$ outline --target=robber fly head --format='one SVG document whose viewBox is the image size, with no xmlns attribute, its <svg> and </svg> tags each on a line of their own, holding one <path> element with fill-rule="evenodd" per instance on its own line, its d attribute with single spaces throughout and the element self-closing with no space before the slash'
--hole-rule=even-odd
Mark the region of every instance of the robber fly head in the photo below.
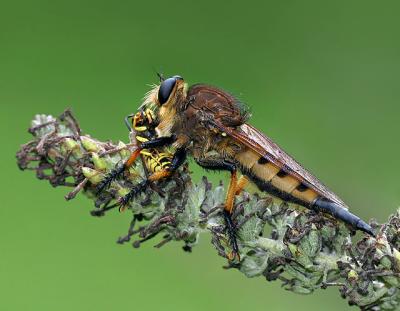
<svg viewBox="0 0 400 311">
<path fill-rule="evenodd" d="M 157 101 L 160 106 L 167 105 L 171 103 L 176 101 L 176 99 L 182 96 L 185 86 L 185 82 L 181 76 L 175 75 L 175 76 L 162 80 L 158 90 Z"/>
</svg>

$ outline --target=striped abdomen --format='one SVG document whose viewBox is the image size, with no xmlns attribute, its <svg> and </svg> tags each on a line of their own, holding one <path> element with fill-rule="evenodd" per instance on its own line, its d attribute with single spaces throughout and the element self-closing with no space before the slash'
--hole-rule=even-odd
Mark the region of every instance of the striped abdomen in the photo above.
<svg viewBox="0 0 400 311">
<path fill-rule="evenodd" d="M 245 174 L 249 176 L 252 180 L 261 190 L 269 192 L 284 200 L 290 201 L 307 206 L 313 203 L 319 195 L 316 191 L 308 187 L 295 177 L 289 174 L 274 164 L 268 161 L 253 150 L 246 148 L 240 153 L 236 154 L 235 158 L 240 164 Z"/>
<path fill-rule="evenodd" d="M 306 185 L 300 180 L 280 168 L 249 148 L 245 148 L 244 150 L 236 154 L 235 158 L 240 164 L 242 172 L 246 175 L 258 186 L 260 190 L 265 191 L 286 201 L 293 202 L 317 211 L 327 213 L 338 219 L 342 220 L 355 228 L 374 236 L 373 230 L 370 225 L 365 222 L 357 216 L 351 213 L 343 206 L 326 198 L 313 189 Z"/>
<path fill-rule="evenodd" d="M 140 153 L 142 157 L 144 165 L 145 165 L 149 173 L 154 173 L 167 168 L 171 165 L 172 154 L 166 151 L 161 148 L 153 148 L 151 149 L 143 149 Z M 149 108 L 144 111 L 140 111 L 134 116 L 133 121 L 133 128 L 136 133 L 136 140 L 139 142 L 145 142 L 150 140 L 155 137 L 154 130 L 154 121 L 155 117 L 153 112 Z"/>
<path fill-rule="evenodd" d="M 141 151 L 141 155 L 142 155 L 147 168 L 149 172 L 154 173 L 169 168 L 171 164 L 172 156 L 170 153 L 160 152 L 156 149 L 145 149 Z"/>
</svg>

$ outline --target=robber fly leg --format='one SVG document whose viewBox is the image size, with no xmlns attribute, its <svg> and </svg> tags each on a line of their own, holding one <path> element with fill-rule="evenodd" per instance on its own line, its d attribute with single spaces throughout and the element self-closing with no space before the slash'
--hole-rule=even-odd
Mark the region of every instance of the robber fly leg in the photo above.
<svg viewBox="0 0 400 311">
<path fill-rule="evenodd" d="M 231 217 L 233 212 L 234 205 L 235 195 L 237 188 L 237 173 L 234 167 L 231 171 L 231 175 L 230 182 L 227 193 L 226 200 L 224 208 L 224 216 L 227 227 L 227 231 L 231 246 L 232 246 L 232 252 L 228 256 L 228 260 L 233 260 L 236 258 L 240 260 L 239 250 L 238 248 L 236 236 L 236 227 L 233 222 Z"/>
<path fill-rule="evenodd" d="M 239 179 L 237 183 L 235 191 L 235 195 L 240 195 L 241 193 L 248 184 L 249 183 L 249 179 L 244 175 L 242 175 Z"/>
<path fill-rule="evenodd" d="M 233 213 L 234 199 L 235 194 L 237 187 L 237 170 L 235 164 L 222 159 L 216 158 L 201 158 L 199 159 L 195 159 L 198 164 L 204 168 L 210 170 L 222 170 L 229 171 L 231 174 L 230 182 L 228 190 L 224 209 L 225 208 L 229 213 Z"/>
<path fill-rule="evenodd" d="M 126 195 L 119 199 L 119 201 L 115 204 L 120 206 L 119 207 L 120 212 L 124 211 L 131 201 L 135 198 L 141 193 L 145 191 L 149 185 L 149 180 L 147 179 L 141 182 L 133 187 Z"/>
<path fill-rule="evenodd" d="M 232 248 L 232 252 L 228 255 L 228 259 L 232 260 L 236 258 L 240 261 L 239 251 L 237 243 L 236 234 L 236 228 L 232 220 L 232 214 L 234 206 L 235 193 L 236 193 L 238 181 L 237 180 L 237 170 L 235 164 L 222 159 L 208 158 L 203 158 L 199 159 L 195 159 L 198 164 L 204 168 L 211 170 L 225 170 L 230 171 L 231 175 L 230 182 L 228 189 L 225 203 L 223 212 L 225 221 L 227 227 L 227 231 L 230 242 Z"/>
<path fill-rule="evenodd" d="M 145 191 L 148 186 L 150 186 L 151 182 L 157 181 L 171 176 L 179 167 L 185 161 L 186 157 L 186 150 L 180 147 L 175 153 L 172 159 L 170 167 L 159 171 L 152 174 L 145 180 L 140 183 L 131 189 L 130 192 L 120 199 L 119 203 L 120 205 L 120 211 L 122 211 L 128 206 L 131 201 L 141 193 Z"/>
<path fill-rule="evenodd" d="M 174 141 L 174 137 L 170 136 L 171 137 L 162 137 L 147 141 L 143 142 L 140 147 L 135 150 L 126 161 L 126 162 L 121 165 L 117 167 L 108 174 L 105 177 L 98 185 L 96 190 L 97 194 L 99 194 L 110 186 L 112 181 L 113 181 L 122 175 L 124 171 L 130 168 L 134 163 L 140 154 L 143 149 L 155 148 L 164 146 L 170 144 Z"/>
<path fill-rule="evenodd" d="M 236 257 L 240 262 L 240 257 L 239 250 L 236 237 L 236 226 L 233 222 L 232 220 L 231 213 L 225 209 L 224 208 L 223 213 L 224 218 L 226 225 L 226 229 L 229 240 L 229 242 L 232 248 L 232 253 L 231 251 L 228 255 L 228 259 L 233 261 Z"/>
<path fill-rule="evenodd" d="M 130 168 L 140 154 L 141 148 L 137 148 L 134 152 L 133 151 L 127 160 L 121 165 L 119 165 L 115 168 L 103 178 L 103 180 L 97 185 L 96 189 L 96 193 L 99 194 L 110 186 L 112 182 L 113 181 L 120 177 L 124 172 L 126 170 Z"/>
<path fill-rule="evenodd" d="M 224 205 L 225 210 L 232 214 L 234 205 L 235 194 L 237 185 L 237 172 L 235 168 L 231 171 L 231 174 L 230 181 L 226 197 L 225 206 Z"/>
</svg>

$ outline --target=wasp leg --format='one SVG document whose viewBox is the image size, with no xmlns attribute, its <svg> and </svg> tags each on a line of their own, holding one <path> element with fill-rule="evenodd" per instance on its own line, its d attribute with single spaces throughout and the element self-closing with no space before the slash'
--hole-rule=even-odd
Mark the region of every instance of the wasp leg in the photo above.
<svg viewBox="0 0 400 311">
<path fill-rule="evenodd" d="M 196 160 L 197 163 L 204 168 L 212 170 L 226 170 L 230 171 L 231 175 L 230 182 L 228 189 L 223 213 L 227 229 L 227 232 L 230 242 L 232 248 L 232 252 L 228 255 L 228 259 L 232 260 L 236 258 L 240 260 L 239 250 L 236 237 L 236 228 L 234 224 L 232 219 L 232 215 L 234 204 L 235 194 L 237 187 L 237 171 L 236 166 L 234 163 L 226 161 L 227 160 L 209 158 L 197 159 Z"/>
<path fill-rule="evenodd" d="M 120 211 L 124 210 L 134 198 L 142 192 L 146 190 L 147 187 L 151 185 L 151 182 L 157 181 L 168 177 L 172 175 L 186 159 L 186 150 L 180 147 L 175 153 L 172 159 L 170 167 L 159 171 L 152 174 L 146 179 L 130 190 L 130 192 L 120 199 L 119 204 L 120 202 Z"/>
</svg>

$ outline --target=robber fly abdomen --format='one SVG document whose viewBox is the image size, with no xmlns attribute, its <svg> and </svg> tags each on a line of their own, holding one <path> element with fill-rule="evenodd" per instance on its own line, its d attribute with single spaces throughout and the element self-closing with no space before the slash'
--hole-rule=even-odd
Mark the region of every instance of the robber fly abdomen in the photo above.
<svg viewBox="0 0 400 311">
<path fill-rule="evenodd" d="M 284 200 L 295 202 L 295 203 L 310 204 L 318 197 L 318 193 L 305 185 L 299 180 L 258 154 L 249 148 L 243 146 L 243 150 L 235 155 L 234 158 L 239 164 L 242 170 L 247 172 L 250 177 L 257 185 L 262 190 L 272 193 Z"/>
<path fill-rule="evenodd" d="M 267 192 L 286 201 L 293 202 L 311 209 L 324 212 L 344 221 L 357 229 L 373 234 L 372 228 L 358 217 L 349 212 L 345 203 L 291 157 L 269 138 L 252 126 L 247 123 L 248 114 L 241 104 L 233 96 L 214 87 L 200 84 L 192 86 L 188 91 L 187 96 L 192 99 L 185 111 L 185 117 L 195 123 L 191 118 L 196 118 L 200 127 L 212 129 L 207 137 L 214 137 L 214 147 L 223 161 L 234 164 L 249 179 L 257 185 L 260 190 Z M 205 158 L 196 160 L 199 164 L 206 167 L 212 163 Z M 192 133 L 192 137 L 198 137 L 196 128 Z M 234 175 L 230 183 L 236 184 Z M 239 146 L 239 150 L 235 149 L 231 146 Z M 190 130 L 186 127 L 184 135 Z M 226 170 L 231 170 L 228 166 L 224 165 Z M 227 203 L 232 204 L 232 200 L 227 200 Z M 200 146 L 205 144 L 200 142 Z"/>
</svg>

